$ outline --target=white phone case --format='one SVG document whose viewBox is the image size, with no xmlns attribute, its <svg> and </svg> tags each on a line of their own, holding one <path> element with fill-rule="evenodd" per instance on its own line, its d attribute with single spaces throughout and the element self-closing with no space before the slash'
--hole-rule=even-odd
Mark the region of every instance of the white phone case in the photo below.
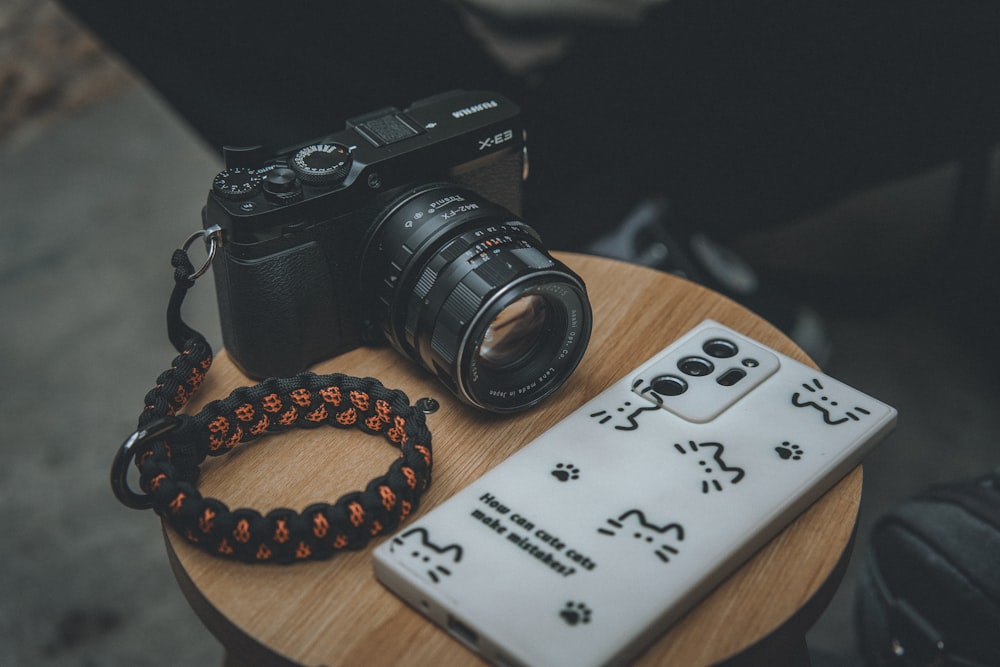
<svg viewBox="0 0 1000 667">
<path fill-rule="evenodd" d="M 706 320 L 476 481 L 375 549 L 375 574 L 384 585 L 491 663 L 502 665 L 601 665 L 625 662 L 639 652 L 842 477 L 895 425 L 897 411 L 885 404 L 715 322 Z"/>
</svg>

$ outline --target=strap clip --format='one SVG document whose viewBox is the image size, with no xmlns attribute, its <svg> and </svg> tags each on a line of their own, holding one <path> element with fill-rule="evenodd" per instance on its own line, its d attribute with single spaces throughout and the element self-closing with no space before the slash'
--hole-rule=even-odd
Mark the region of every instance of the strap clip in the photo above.
<svg viewBox="0 0 1000 667">
<path fill-rule="evenodd" d="M 222 241 L 222 228 L 216 224 L 208 228 L 198 231 L 189 236 L 183 245 L 182 250 L 186 253 L 192 244 L 199 239 L 203 239 L 206 246 L 207 257 L 203 265 L 188 277 L 188 280 L 193 281 L 201 277 L 208 269 L 211 265 L 213 260 Z"/>
<path fill-rule="evenodd" d="M 125 440 L 117 452 L 111 468 L 111 485 L 117 499 L 124 505 L 133 509 L 148 509 L 152 507 L 153 503 L 148 494 L 139 494 L 132 490 L 128 483 L 128 468 L 134 458 L 137 447 L 151 441 L 159 439 L 176 429 L 181 423 L 181 418 L 170 416 L 154 420 L 144 428 L 137 430 Z"/>
</svg>

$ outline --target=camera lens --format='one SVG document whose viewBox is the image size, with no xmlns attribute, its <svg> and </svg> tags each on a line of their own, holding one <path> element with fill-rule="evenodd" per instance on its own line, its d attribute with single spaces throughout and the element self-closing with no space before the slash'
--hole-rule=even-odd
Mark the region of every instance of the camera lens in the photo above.
<svg viewBox="0 0 1000 667">
<path fill-rule="evenodd" d="M 711 357 L 720 359 L 734 357 L 738 352 L 738 347 L 732 342 L 726 339 L 718 338 L 707 341 L 703 346 L 703 350 Z"/>
<path fill-rule="evenodd" d="M 362 283 L 375 286 L 379 324 L 391 344 L 403 354 L 433 372 L 464 402 L 495 412 L 513 412 L 533 406 L 559 388 L 580 362 L 588 343 L 593 318 L 583 282 L 571 270 L 548 254 L 535 231 L 507 210 L 458 185 L 438 183 L 411 189 L 386 206 L 373 222 L 366 239 L 362 259 Z"/>
<path fill-rule="evenodd" d="M 684 374 L 695 377 L 700 377 L 708 375 L 712 373 L 714 369 L 714 365 L 708 360 L 701 357 L 685 357 L 678 362 L 678 367 Z"/>
<path fill-rule="evenodd" d="M 533 352 L 552 309 L 545 300 L 538 295 L 532 294 L 518 299 L 504 309 L 496 316 L 487 329 L 479 348 L 478 354 L 483 363 L 495 368 L 502 368 L 518 363 Z"/>
<path fill-rule="evenodd" d="M 663 375 L 653 379 L 651 386 L 654 391 L 662 396 L 677 396 L 682 394 L 687 391 L 688 387 L 687 382 L 678 376 L 670 375 Z"/>
</svg>

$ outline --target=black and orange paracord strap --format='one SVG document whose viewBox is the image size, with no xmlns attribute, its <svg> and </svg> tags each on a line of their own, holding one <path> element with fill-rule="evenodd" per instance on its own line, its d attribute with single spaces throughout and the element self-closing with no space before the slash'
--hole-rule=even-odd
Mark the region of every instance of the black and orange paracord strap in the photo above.
<svg viewBox="0 0 1000 667">
<path fill-rule="evenodd" d="M 411 406 L 402 391 L 387 389 L 376 379 L 306 373 L 290 378 L 271 378 L 255 386 L 238 388 L 227 398 L 209 403 L 195 416 L 177 414 L 199 388 L 212 360 L 210 347 L 202 335 L 191 329 L 180 319 L 180 306 L 196 275 L 184 249 L 174 252 L 175 286 L 168 310 L 168 333 L 180 354 L 146 397 L 146 406 L 139 420 L 138 429 L 121 447 L 112 468 L 112 487 L 120 501 L 132 508 L 151 508 L 188 541 L 213 554 L 248 562 L 290 563 L 302 560 L 328 558 L 339 551 L 363 548 L 372 537 L 393 529 L 416 509 L 422 492 L 429 486 L 431 474 L 431 438 L 423 412 Z M 300 513 L 289 509 L 274 509 L 264 515 L 253 509 L 230 510 L 223 501 L 203 497 L 196 487 L 200 464 L 208 457 L 224 454 L 261 436 L 280 433 L 292 428 L 316 428 L 325 424 L 337 428 L 357 428 L 368 434 L 381 435 L 401 452 L 386 474 L 371 481 L 363 491 L 349 492 L 332 504 L 323 502 L 311 505 Z M 133 491 L 127 483 L 128 464 L 134 459 L 143 495 Z"/>
</svg>

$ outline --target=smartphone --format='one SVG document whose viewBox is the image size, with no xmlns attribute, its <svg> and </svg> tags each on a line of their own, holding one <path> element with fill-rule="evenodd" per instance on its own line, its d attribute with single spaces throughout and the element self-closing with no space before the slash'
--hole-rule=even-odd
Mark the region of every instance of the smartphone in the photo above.
<svg viewBox="0 0 1000 667">
<path fill-rule="evenodd" d="M 894 408 L 714 321 L 707 319 L 490 471 L 379 546 L 374 553 L 375 575 L 385 586 L 487 661 L 499 665 L 609 665 L 629 661 L 855 466 L 896 424 Z"/>
</svg>

